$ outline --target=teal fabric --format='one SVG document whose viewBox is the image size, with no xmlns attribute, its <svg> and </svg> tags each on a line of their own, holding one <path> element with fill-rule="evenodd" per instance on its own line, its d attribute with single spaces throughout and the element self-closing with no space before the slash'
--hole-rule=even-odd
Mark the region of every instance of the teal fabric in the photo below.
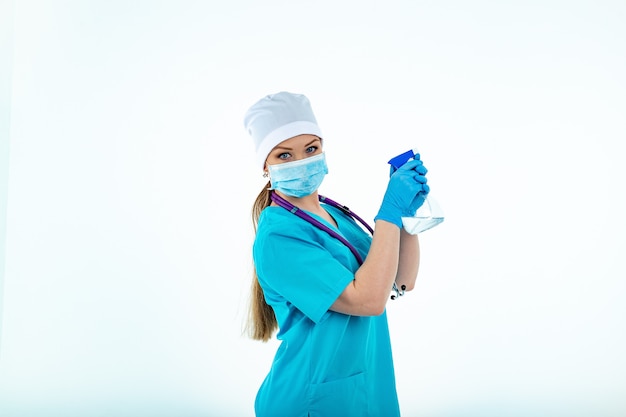
<svg viewBox="0 0 626 417">
<path fill-rule="evenodd" d="M 364 417 L 399 416 L 399 410 L 386 312 L 379 316 L 360 317 L 333 312 L 328 309 L 352 280 L 359 264 L 348 248 L 336 239 L 281 207 L 268 207 L 261 214 L 253 249 L 256 270 L 267 301 L 274 309 L 279 326 L 277 337 L 281 342 L 268 375 L 260 387 L 255 404 L 257 417 L 353 416 Z M 351 219 L 337 208 L 323 205 L 339 225 L 337 230 L 366 258 L 372 238 Z M 335 228 L 321 218 L 309 213 L 330 227 Z"/>
</svg>

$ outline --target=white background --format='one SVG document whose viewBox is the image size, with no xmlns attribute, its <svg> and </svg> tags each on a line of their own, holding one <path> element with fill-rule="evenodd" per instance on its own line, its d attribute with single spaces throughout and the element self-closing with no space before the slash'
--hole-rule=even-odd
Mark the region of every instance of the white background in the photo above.
<svg viewBox="0 0 626 417">
<path fill-rule="evenodd" d="M 251 270 L 251 204 L 265 182 L 253 161 L 253 144 L 242 127 L 243 112 L 261 96 L 283 90 L 307 94 L 323 130 L 330 172 L 320 190 L 371 221 L 379 206 L 387 179 L 387 159 L 416 145 L 429 171 L 432 194 L 446 211 L 446 222 L 421 236 L 423 259 L 416 291 L 388 306 L 402 413 L 406 417 L 626 416 L 626 236 L 623 149 L 626 132 L 626 4 L 621 1 L 290 1 L 70 1 L 4 0 L 0 9 L 2 32 L 0 173 L 3 273 L 1 278 L 0 413 L 1 417 L 182 416 L 252 417 L 254 397 L 278 345 L 253 342 L 242 336 Z"/>
</svg>

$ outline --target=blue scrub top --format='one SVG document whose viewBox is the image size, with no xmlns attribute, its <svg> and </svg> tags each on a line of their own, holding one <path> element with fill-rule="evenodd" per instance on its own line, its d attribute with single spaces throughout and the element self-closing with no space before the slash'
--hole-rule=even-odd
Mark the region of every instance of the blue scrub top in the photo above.
<svg viewBox="0 0 626 417">
<path fill-rule="evenodd" d="M 257 417 L 323 417 L 382 417 L 400 416 L 386 312 L 379 316 L 352 316 L 330 311 L 330 307 L 354 277 L 359 264 L 349 249 L 338 240 L 283 208 L 271 206 L 262 211 L 253 248 L 253 256 L 258 277 L 268 303 L 274 310 L 279 326 L 278 339 L 282 341 L 277 351 L 270 371 L 257 394 L 255 409 Z M 321 218 L 309 213 L 343 235 L 365 259 L 371 243 L 371 237 L 350 217 L 332 206 L 323 205 L 338 224 L 338 229 Z"/>
</svg>

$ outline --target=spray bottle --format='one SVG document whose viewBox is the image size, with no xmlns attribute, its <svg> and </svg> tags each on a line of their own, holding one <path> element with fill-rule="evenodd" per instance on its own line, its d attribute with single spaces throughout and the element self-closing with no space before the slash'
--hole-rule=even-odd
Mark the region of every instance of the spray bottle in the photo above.
<svg viewBox="0 0 626 417">
<path fill-rule="evenodd" d="M 402 217 L 403 227 L 409 233 L 414 235 L 430 229 L 444 221 L 444 217 L 443 212 L 437 202 L 429 194 L 425 200 L 422 206 L 418 209 L 413 217 Z M 412 159 L 419 158 L 419 153 L 417 149 L 412 149 L 397 156 L 388 161 L 388 162 L 395 170 Z"/>
</svg>

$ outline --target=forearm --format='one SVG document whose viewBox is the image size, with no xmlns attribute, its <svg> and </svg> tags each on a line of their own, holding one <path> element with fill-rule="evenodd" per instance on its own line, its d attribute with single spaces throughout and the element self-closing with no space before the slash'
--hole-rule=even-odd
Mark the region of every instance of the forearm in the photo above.
<svg viewBox="0 0 626 417">
<path fill-rule="evenodd" d="M 375 224 L 374 234 L 368 255 L 361 267 L 357 270 L 353 281 L 343 292 L 333 305 L 331 310 L 353 315 L 380 315 L 384 310 L 398 271 L 398 267 L 400 244 L 400 229 L 395 225 L 383 220 L 378 220 Z"/>
<path fill-rule="evenodd" d="M 410 291 L 414 288 L 419 268 L 420 260 L 420 253 L 419 240 L 417 235 L 412 235 L 403 230 L 402 229 L 400 237 L 399 258 L 396 280 L 395 280 L 398 287 L 406 286 L 406 291 Z"/>
<path fill-rule="evenodd" d="M 362 287 L 363 291 L 369 294 L 383 294 L 380 298 L 385 302 L 389 295 L 392 285 L 396 278 L 398 270 L 400 243 L 400 231 L 398 227 L 386 221 L 377 221 L 375 231 L 367 258 L 355 275 L 355 282 Z"/>
</svg>

